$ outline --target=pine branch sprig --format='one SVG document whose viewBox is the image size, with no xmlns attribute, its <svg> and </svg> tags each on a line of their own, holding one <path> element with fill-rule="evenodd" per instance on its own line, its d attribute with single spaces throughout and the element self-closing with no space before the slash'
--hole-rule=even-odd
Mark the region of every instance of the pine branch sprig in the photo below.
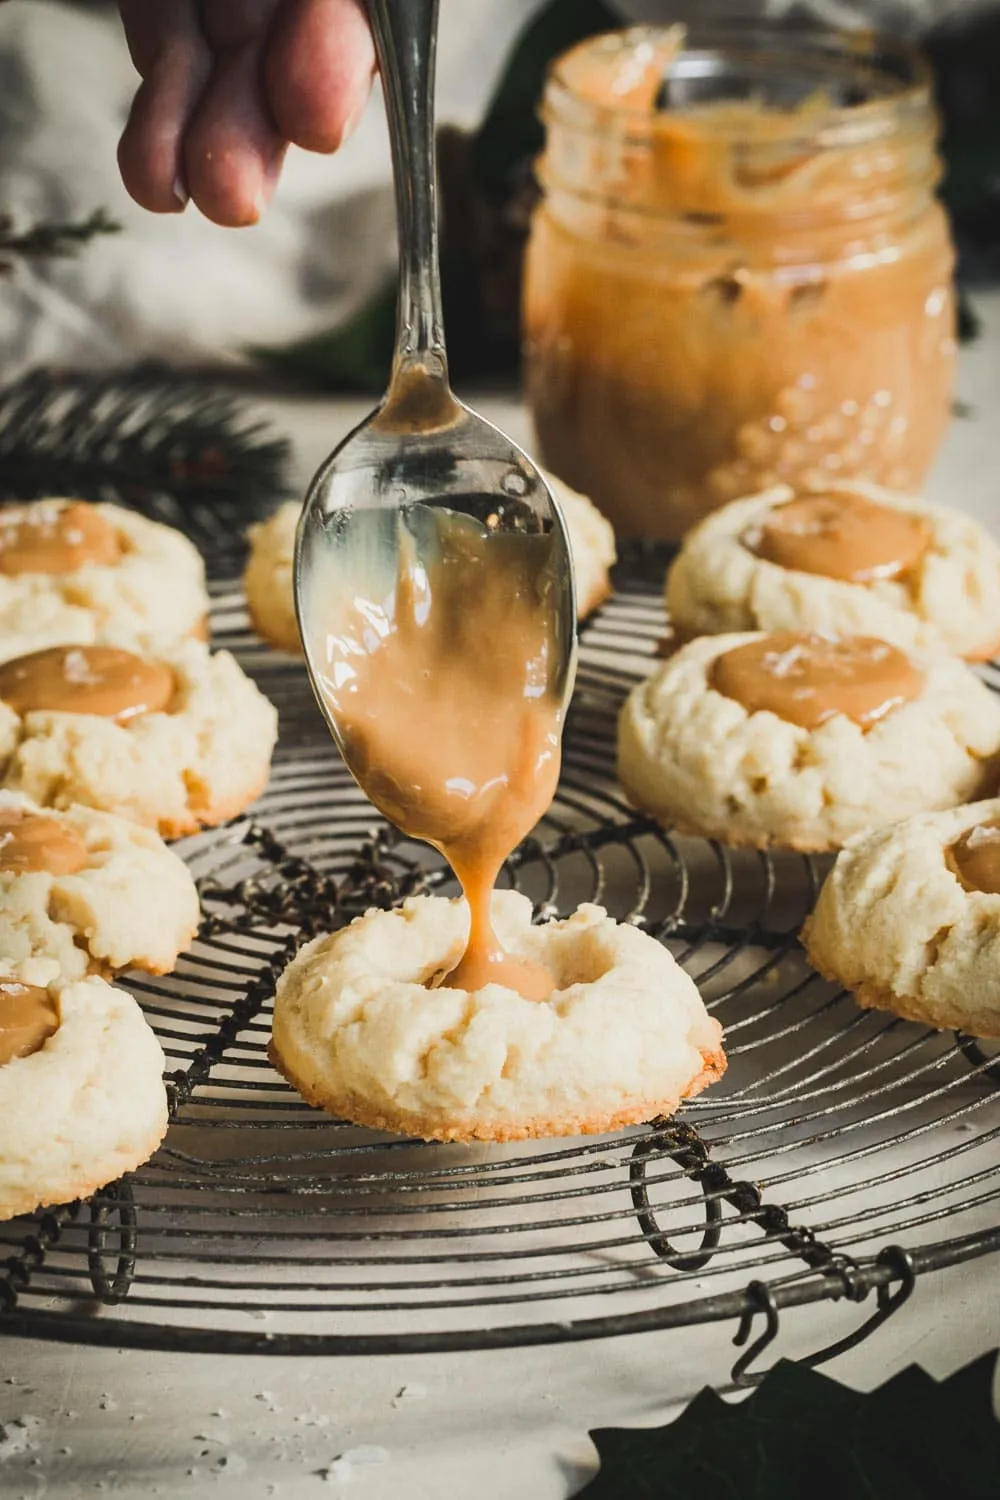
<svg viewBox="0 0 1000 1500">
<path fill-rule="evenodd" d="M 288 442 L 272 436 L 266 423 L 254 418 L 228 390 L 151 364 L 112 374 L 67 373 L 48 369 L 35 370 L 0 392 L 0 498 L 26 500 L 51 495 L 118 501 L 183 529 L 208 550 L 239 547 L 246 524 L 269 511 L 287 492 Z"/>
<path fill-rule="evenodd" d="M 96 210 L 82 221 L 57 223 L 39 222 L 22 229 L 17 227 L 12 216 L 6 213 L 0 213 L 0 275 L 10 275 L 17 259 L 48 258 L 64 258 L 76 255 L 84 245 L 97 237 L 120 233 L 122 228 L 103 208 Z"/>
</svg>

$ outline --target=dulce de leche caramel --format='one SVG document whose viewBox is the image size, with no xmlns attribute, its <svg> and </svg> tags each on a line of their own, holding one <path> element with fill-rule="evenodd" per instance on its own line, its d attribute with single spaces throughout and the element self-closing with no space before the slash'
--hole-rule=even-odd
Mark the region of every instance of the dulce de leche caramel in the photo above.
<svg viewBox="0 0 1000 1500">
<path fill-rule="evenodd" d="M 866 730 L 901 705 L 920 696 L 925 677 L 905 653 L 881 640 L 857 636 L 836 640 L 813 634 L 781 632 L 748 642 L 718 656 L 711 667 L 710 684 L 716 691 L 742 704 L 750 713 L 767 711 L 810 731 L 834 717 L 844 715 Z"/>
<path fill-rule="evenodd" d="M 977 825 L 964 833 L 946 850 L 946 863 L 967 891 L 1000 894 L 1000 819 L 994 819 Z"/>
<path fill-rule="evenodd" d="M 173 671 L 161 661 L 149 660 L 122 649 L 102 646 L 49 647 L 0 665 L 0 699 L 21 715 L 31 712 L 60 712 L 93 715 L 125 721 L 141 714 L 162 711 L 168 707 L 176 690 Z"/>
<path fill-rule="evenodd" d="M 862 583 L 899 577 L 911 570 L 922 557 L 930 541 L 930 527 L 924 517 L 878 504 L 855 494 L 818 493 L 799 497 L 774 508 L 742 535 L 743 544 L 756 555 L 784 568 L 844 581 Z"/>
<path fill-rule="evenodd" d="M 27 504 L 0 506 L 0 575 L 15 576 L 30 573 L 61 575 L 75 572 L 87 564 L 112 565 L 118 562 L 122 549 L 119 533 L 94 506 L 78 501 L 45 500 Z"/>
<path fill-rule="evenodd" d="M 948 421 L 955 356 L 952 251 L 947 222 L 937 198 L 936 122 L 926 70 L 907 49 L 870 34 L 693 23 L 686 39 L 674 29 L 637 28 L 590 39 L 555 61 L 542 105 L 548 140 L 536 170 L 544 195 L 534 213 L 524 272 L 525 381 L 542 457 L 560 478 L 591 495 L 621 534 L 675 539 L 712 508 L 780 482 L 817 488 L 831 478 L 866 478 L 906 492 L 919 490 Z"/>
<path fill-rule="evenodd" d="M 462 885 L 470 910 L 470 937 L 461 963 L 441 982 L 472 991 L 499 982 L 531 999 L 546 999 L 553 987 L 551 977 L 535 964 L 506 955 L 490 924 L 490 896 L 503 862 L 549 807 L 559 773 L 562 706 L 549 691 L 551 540 L 548 536 L 488 532 L 476 522 L 445 512 L 431 512 L 438 531 L 438 559 L 431 567 L 418 564 L 412 542 L 404 538 L 398 575 L 389 600 L 348 600 L 326 638 L 326 670 L 321 688 L 337 723 L 347 764 L 370 800 L 407 835 L 424 840 L 444 854 Z"/>
<path fill-rule="evenodd" d="M 4 979 L 0 983 L 0 1066 L 14 1059 L 28 1056 L 40 1050 L 46 1041 L 58 1028 L 60 1020 L 57 1006 L 45 988 Z"/>
<path fill-rule="evenodd" d="M 86 844 L 78 832 L 60 819 L 9 807 L 0 809 L 0 872 L 23 874 L 43 871 L 56 876 L 74 874 L 86 865 L 88 857 Z"/>
</svg>

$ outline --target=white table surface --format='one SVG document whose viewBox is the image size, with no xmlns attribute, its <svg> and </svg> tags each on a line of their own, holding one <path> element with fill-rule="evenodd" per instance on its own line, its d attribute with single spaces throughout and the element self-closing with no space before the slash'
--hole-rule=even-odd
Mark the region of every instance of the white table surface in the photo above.
<svg viewBox="0 0 1000 1500">
<path fill-rule="evenodd" d="M 596 1465 L 587 1427 L 660 1424 L 705 1383 L 724 1384 L 734 1356 L 731 1324 L 721 1324 L 572 1346 L 458 1355 L 336 1359 L 162 1355 L 36 1344 L 18 1338 L 0 1341 L 0 1424 L 7 1424 L 7 1440 L 0 1435 L 0 1495 L 72 1499 L 92 1495 L 187 1497 L 226 1492 L 243 1500 L 275 1495 L 297 1500 L 336 1494 L 373 1500 L 565 1500 Z M 915 1360 L 939 1378 L 1000 1342 L 1000 1264 L 990 1258 L 920 1278 L 911 1302 L 871 1340 L 825 1368 L 845 1382 L 865 1389 Z M 975 299 L 986 325 L 983 340 L 963 351 L 958 392 L 974 414 L 955 421 L 930 487 L 931 497 L 964 507 L 1000 531 L 1000 293 Z M 303 484 L 320 459 L 365 411 L 365 403 L 283 397 L 256 402 L 294 440 L 296 479 Z M 852 1328 L 869 1312 L 838 1303 L 784 1313 L 777 1350 L 790 1356 L 805 1354 Z M 478 405 L 524 442 L 530 437 L 524 412 L 510 400 L 483 398 Z M 365 1447 L 380 1450 L 381 1461 L 325 1476 L 338 1455 Z M 8 1425 L 23 1416 L 37 1419 L 24 1429 Z"/>
</svg>

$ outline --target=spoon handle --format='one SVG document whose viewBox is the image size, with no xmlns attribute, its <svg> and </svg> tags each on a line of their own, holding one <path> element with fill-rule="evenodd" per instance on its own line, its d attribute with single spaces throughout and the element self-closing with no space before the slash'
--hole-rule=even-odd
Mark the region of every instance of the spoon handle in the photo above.
<svg viewBox="0 0 1000 1500">
<path fill-rule="evenodd" d="M 448 379 L 441 295 L 437 225 L 434 120 L 434 91 L 439 0 L 367 0 L 382 81 L 391 143 L 397 207 L 400 272 L 397 312 L 397 341 L 393 380 L 407 368 L 417 365 L 444 383 Z"/>
</svg>

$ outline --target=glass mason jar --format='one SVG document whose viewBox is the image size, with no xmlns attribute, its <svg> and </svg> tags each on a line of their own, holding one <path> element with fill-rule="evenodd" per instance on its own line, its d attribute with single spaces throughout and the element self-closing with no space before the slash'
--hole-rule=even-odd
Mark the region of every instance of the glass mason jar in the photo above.
<svg viewBox="0 0 1000 1500">
<path fill-rule="evenodd" d="M 548 141 L 537 167 L 543 194 L 534 216 L 524 271 L 524 372 L 542 460 L 569 484 L 591 495 L 623 535 L 673 539 L 719 504 L 777 482 L 822 484 L 824 478 L 864 477 L 903 490 L 920 489 L 949 419 L 955 354 L 952 243 L 935 191 L 940 173 L 929 75 L 914 53 L 870 34 L 747 27 L 687 31 L 638 28 L 589 40 L 556 61 L 542 103 Z"/>
</svg>

